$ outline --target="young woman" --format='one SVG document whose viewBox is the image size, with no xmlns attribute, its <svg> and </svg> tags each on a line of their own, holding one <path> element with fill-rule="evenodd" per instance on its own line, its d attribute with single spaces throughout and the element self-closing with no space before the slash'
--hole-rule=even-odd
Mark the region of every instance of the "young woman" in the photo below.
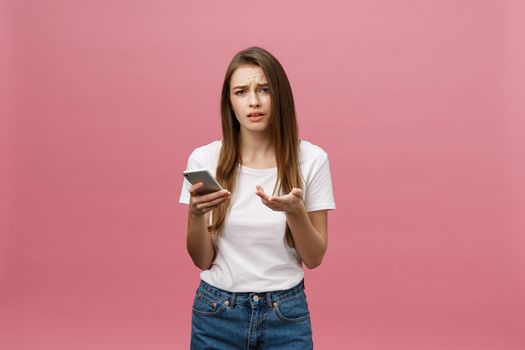
<svg viewBox="0 0 525 350">
<path fill-rule="evenodd" d="M 335 208 L 327 154 L 319 147 L 305 140 L 299 139 L 292 91 L 284 69 L 274 56 L 262 48 L 252 47 L 236 53 L 228 67 L 222 89 L 221 108 L 223 138 L 197 148 L 189 156 L 187 169 L 207 169 L 213 174 L 225 190 L 203 195 L 197 194 L 202 182 L 192 185 L 185 179 L 179 202 L 189 204 L 187 239 L 187 249 L 195 265 L 201 269 L 199 286 L 193 303 L 191 349 L 311 349 L 313 345 L 309 310 L 305 293 L 303 263 L 311 269 L 320 265 L 327 248 L 327 211 Z"/>
</svg>

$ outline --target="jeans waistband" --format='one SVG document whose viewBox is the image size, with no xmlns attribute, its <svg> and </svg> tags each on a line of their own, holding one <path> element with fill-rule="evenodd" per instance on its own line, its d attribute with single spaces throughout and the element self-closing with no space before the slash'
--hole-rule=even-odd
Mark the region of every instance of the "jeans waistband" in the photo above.
<svg viewBox="0 0 525 350">
<path fill-rule="evenodd" d="M 254 303 L 266 304 L 271 308 L 275 302 L 281 302 L 294 296 L 304 291 L 304 279 L 295 286 L 289 289 L 269 292 L 230 292 L 220 289 L 209 284 L 202 280 L 200 282 L 198 290 L 219 299 L 218 302 L 226 302 L 231 308 L 236 304 L 250 304 L 254 305 Z"/>
</svg>

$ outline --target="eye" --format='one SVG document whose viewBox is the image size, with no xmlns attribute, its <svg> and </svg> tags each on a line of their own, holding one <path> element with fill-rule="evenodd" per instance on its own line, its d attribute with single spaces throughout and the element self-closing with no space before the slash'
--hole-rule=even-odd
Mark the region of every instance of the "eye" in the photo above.
<svg viewBox="0 0 525 350">
<path fill-rule="evenodd" d="M 270 91 L 268 87 L 264 87 L 260 89 L 261 92 L 266 94 L 270 92 Z"/>
<path fill-rule="evenodd" d="M 239 90 L 237 91 L 233 94 L 238 95 L 242 94 L 246 91 L 243 90 Z"/>
</svg>

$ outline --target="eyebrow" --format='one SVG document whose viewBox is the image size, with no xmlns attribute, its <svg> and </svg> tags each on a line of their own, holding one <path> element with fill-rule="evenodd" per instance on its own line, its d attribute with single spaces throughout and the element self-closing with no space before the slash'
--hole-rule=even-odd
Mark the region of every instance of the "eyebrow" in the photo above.
<svg viewBox="0 0 525 350">
<path fill-rule="evenodd" d="M 234 89 L 239 89 L 244 88 L 242 89 L 249 87 L 246 85 L 242 85 L 244 86 L 238 86 L 231 88 Z M 267 83 L 263 83 L 265 84 L 256 84 L 257 86 L 268 87 L 269 87 L 269 84 Z"/>
</svg>

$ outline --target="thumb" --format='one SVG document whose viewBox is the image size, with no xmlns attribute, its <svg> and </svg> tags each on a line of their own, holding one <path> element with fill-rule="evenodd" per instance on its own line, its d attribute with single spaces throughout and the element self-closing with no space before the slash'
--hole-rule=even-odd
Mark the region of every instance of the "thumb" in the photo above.
<svg viewBox="0 0 525 350">
<path fill-rule="evenodd" d="M 292 194 L 300 199 L 302 199 L 302 193 L 303 193 L 302 189 L 298 188 L 293 188 L 291 192 Z"/>
</svg>

